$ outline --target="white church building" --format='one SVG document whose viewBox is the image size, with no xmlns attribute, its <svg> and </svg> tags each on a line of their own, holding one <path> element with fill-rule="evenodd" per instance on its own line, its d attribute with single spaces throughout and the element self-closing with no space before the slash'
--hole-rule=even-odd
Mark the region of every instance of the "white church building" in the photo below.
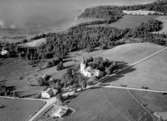
<svg viewBox="0 0 167 121">
<path fill-rule="evenodd" d="M 100 73 L 100 71 L 96 69 L 94 69 L 91 67 L 90 66 L 86 67 L 86 64 L 82 61 L 80 64 L 80 73 L 84 75 L 86 77 L 90 77 L 88 78 L 93 77 L 99 77 Z"/>
</svg>

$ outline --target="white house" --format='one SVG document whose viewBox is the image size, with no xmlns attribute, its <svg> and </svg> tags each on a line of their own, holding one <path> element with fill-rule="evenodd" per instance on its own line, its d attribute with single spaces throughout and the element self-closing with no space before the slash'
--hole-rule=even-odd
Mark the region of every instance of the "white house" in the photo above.
<svg viewBox="0 0 167 121">
<path fill-rule="evenodd" d="M 55 89 L 51 88 L 47 88 L 47 89 L 41 92 L 41 98 L 48 99 L 56 95 L 58 91 Z"/>
<path fill-rule="evenodd" d="M 50 116 L 53 118 L 61 118 L 66 114 L 69 109 L 67 106 L 55 105 L 54 105 L 51 111 Z"/>
<path fill-rule="evenodd" d="M 0 53 L 2 56 L 8 55 L 8 51 L 3 48 Z"/>
<path fill-rule="evenodd" d="M 100 75 L 100 71 L 96 69 L 93 69 L 93 68 L 89 66 L 90 67 L 86 67 L 86 64 L 82 62 L 80 64 L 80 73 L 81 73 L 85 76 L 90 78 L 91 77 L 98 77 Z"/>
</svg>

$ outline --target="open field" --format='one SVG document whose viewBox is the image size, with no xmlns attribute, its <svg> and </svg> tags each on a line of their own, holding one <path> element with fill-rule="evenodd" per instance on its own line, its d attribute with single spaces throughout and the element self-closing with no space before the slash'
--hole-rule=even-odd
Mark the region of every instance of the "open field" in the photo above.
<svg viewBox="0 0 167 121">
<path fill-rule="evenodd" d="M 163 111 L 163 112 L 167 111 L 166 106 L 165 107 L 166 103 L 167 96 L 160 93 L 144 92 L 140 92 L 132 90 L 116 89 L 109 89 L 102 88 L 98 89 L 95 89 L 86 91 L 81 94 L 70 103 L 70 106 L 76 110 L 76 112 L 69 116 L 64 119 L 64 121 L 107 121 L 111 120 L 116 121 L 135 121 L 141 119 L 139 120 L 146 121 L 153 121 L 154 116 L 153 115 L 154 112 L 159 112 Z"/>
<path fill-rule="evenodd" d="M 1 108 L 0 111 L 0 120 L 3 121 L 28 121 L 31 116 L 33 116 L 35 112 L 36 112 L 41 108 L 42 108 L 45 103 L 46 102 L 33 100 L 17 99 L 12 99 L 4 98 L 0 97 L 0 104 L 5 106 L 3 107 L 5 108 Z"/>
<path fill-rule="evenodd" d="M 163 26 L 162 30 L 158 31 L 158 33 L 167 33 L 167 16 L 161 16 L 156 19 L 163 22 Z"/>
<path fill-rule="evenodd" d="M 29 65 L 28 64 L 25 60 L 18 59 L 14 58 L 10 58 L 6 59 L 1 59 L 0 62 L 0 80 L 7 80 L 6 83 L 8 85 L 15 86 L 16 88 L 16 90 L 21 90 L 21 95 L 31 95 L 36 94 L 40 89 L 41 91 L 41 87 L 30 87 L 28 84 L 27 78 L 26 77 L 34 73 L 35 71 L 36 73 L 36 68 Z"/>
<path fill-rule="evenodd" d="M 138 15 L 124 15 L 123 18 L 122 18 L 115 22 L 110 24 L 106 24 L 94 25 L 88 25 L 91 26 L 101 26 L 110 27 L 114 27 L 120 29 L 130 28 L 134 28 L 140 25 L 141 23 L 146 22 L 157 17 L 157 16 L 150 15 L 146 16 Z"/>
<path fill-rule="evenodd" d="M 156 44 L 148 43 L 133 43 L 131 44 L 126 44 L 114 47 L 115 48 L 104 50 L 98 49 L 92 52 L 88 52 L 81 50 L 83 51 L 77 51 L 70 54 L 70 57 L 74 60 L 81 61 L 82 57 L 86 57 L 84 58 L 91 57 L 101 57 L 108 58 L 110 60 L 123 61 L 128 63 L 132 63 L 149 55 L 165 47 L 157 45 Z"/>
<path fill-rule="evenodd" d="M 166 62 L 167 64 L 167 60 L 166 58 L 167 54 L 167 50 L 165 50 L 157 55 L 135 66 L 134 65 L 135 71 L 128 73 L 122 77 L 117 80 L 112 82 L 112 85 L 117 85 L 117 86 L 122 84 L 127 86 L 130 87 L 140 88 L 144 86 L 150 88 L 150 89 L 161 90 L 167 90 L 167 81 L 166 83 L 167 78 L 166 75 L 167 71 L 166 66 L 167 68 Z M 110 80 L 111 82 L 112 78 L 112 76 Z"/>
<path fill-rule="evenodd" d="M 166 78 L 167 68 L 167 58 L 166 60 L 167 54 L 167 50 L 164 50 L 164 51 L 140 63 L 139 63 L 133 67 L 133 70 L 126 70 L 113 77 L 109 77 L 107 80 L 106 78 L 104 83 L 110 83 L 111 85 L 118 86 L 125 85 L 129 87 L 137 88 L 141 88 L 146 87 L 151 89 L 160 90 L 167 90 L 167 81 L 166 83 L 167 77 Z M 112 60 L 115 60 L 127 62 L 129 64 L 131 64 L 141 59 L 146 57 L 159 50 L 165 47 L 148 43 L 143 43 L 139 44 L 128 44 L 119 46 L 100 54 L 104 57 L 106 57 Z M 96 55 L 98 55 L 97 52 Z"/>
<path fill-rule="evenodd" d="M 22 46 L 27 47 L 37 47 L 41 46 L 41 45 L 46 43 L 46 38 L 42 38 L 42 39 L 33 40 L 29 42 L 22 44 Z"/>
<path fill-rule="evenodd" d="M 13 84 L 17 84 L 15 85 L 19 88 L 20 87 L 22 87 L 26 85 L 26 82 L 24 82 L 18 78 L 23 77 L 36 70 L 34 69 L 36 68 L 33 68 L 29 65 L 28 65 L 26 61 L 19 59 L 10 58 L 8 59 L 1 59 L 0 64 L 1 62 L 0 69 L 0 80 L 8 80 L 8 83 L 12 85 Z"/>
<path fill-rule="evenodd" d="M 156 18 L 156 16 L 150 16 L 152 15 L 145 16 L 135 15 L 137 16 L 131 15 L 125 15 L 123 18 L 114 23 L 110 24 L 111 27 L 115 27 L 121 29 L 130 28 L 134 28 L 140 25 L 141 23 L 146 22 L 154 18 Z"/>
</svg>

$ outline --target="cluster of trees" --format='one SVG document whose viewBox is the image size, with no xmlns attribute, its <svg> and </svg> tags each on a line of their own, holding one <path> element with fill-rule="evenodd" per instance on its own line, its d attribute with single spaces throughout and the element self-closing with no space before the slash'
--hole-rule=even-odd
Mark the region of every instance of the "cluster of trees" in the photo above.
<svg viewBox="0 0 167 121">
<path fill-rule="evenodd" d="M 109 19 L 105 19 L 103 20 L 95 20 L 90 22 L 86 22 L 78 24 L 78 26 L 83 26 L 94 25 L 107 24 L 112 24 L 110 23 L 115 22 Z"/>
<path fill-rule="evenodd" d="M 61 92 L 65 89 L 73 88 L 74 89 L 81 88 L 85 88 L 87 84 L 86 81 L 87 83 L 87 78 L 86 78 L 79 73 L 76 69 L 77 68 L 71 68 L 67 69 L 67 70 L 65 74 L 64 74 L 62 79 L 55 79 L 50 76 L 51 75 L 46 75 L 43 77 L 39 77 L 38 80 L 38 84 L 41 86 L 51 87 L 57 89 L 58 89 L 59 92 Z"/>
<path fill-rule="evenodd" d="M 63 92 L 64 89 L 71 89 L 75 90 L 80 89 L 85 89 L 90 83 L 92 84 L 94 82 L 98 82 L 96 77 L 90 79 L 82 75 L 79 71 L 79 66 L 75 66 L 75 67 L 67 69 L 65 74 L 62 77 L 62 79 L 54 79 L 52 76 L 48 75 L 47 74 L 43 76 L 38 78 L 38 84 L 41 86 L 51 87 L 57 89 L 60 93 Z M 100 78 L 108 74 L 111 74 L 118 71 L 118 70 L 123 68 L 125 65 L 125 63 L 121 62 L 114 61 L 110 61 L 107 59 L 103 59 L 102 57 L 98 57 L 94 58 L 92 57 L 90 57 L 86 59 L 85 62 L 87 66 L 91 66 L 92 68 L 100 70 L 101 74 L 99 78 Z"/>
<path fill-rule="evenodd" d="M 64 88 L 69 88 L 67 87 L 76 89 L 79 88 L 86 88 L 87 84 L 87 82 L 88 78 L 85 77 L 81 74 L 80 73 L 77 69 L 73 68 L 69 68 L 71 69 L 68 69 L 64 75 L 62 80 Z"/>
<path fill-rule="evenodd" d="M 160 21 L 153 19 L 152 19 L 147 22 L 141 24 L 133 29 L 132 29 L 128 32 L 126 36 L 131 37 L 144 37 L 148 35 L 149 34 L 151 34 L 151 32 L 155 32 L 161 30 L 163 26 L 163 23 Z"/>
<path fill-rule="evenodd" d="M 91 18 L 104 19 L 103 23 L 104 21 L 104 23 L 108 23 L 108 24 L 116 21 L 120 19 L 121 17 L 122 19 L 123 14 L 124 13 L 120 10 L 109 9 L 97 7 L 93 7 L 95 8 L 89 8 L 85 9 L 85 11 L 79 15 L 79 18 Z M 98 21 L 98 23 L 100 22 L 102 21 Z"/>
<path fill-rule="evenodd" d="M 91 79 L 91 82 L 96 82 L 97 80 L 97 78 L 95 77 L 90 79 L 86 77 L 85 77 L 78 71 L 79 69 L 77 66 L 76 67 L 67 69 L 66 73 L 63 76 L 63 77 L 60 82 L 63 89 L 64 88 L 71 88 L 76 89 L 80 88 L 83 89 L 87 87 L 87 86 L 90 82 Z M 91 57 L 87 59 L 86 58 L 85 62 L 87 66 L 91 66 L 92 68 L 100 70 L 101 73 L 100 74 L 99 78 L 100 78 L 108 74 L 108 75 L 113 73 L 124 67 L 125 67 L 126 64 L 124 62 L 110 61 L 108 59 L 104 59 L 101 57 L 97 57 L 95 58 Z"/>
<path fill-rule="evenodd" d="M 85 60 L 86 67 L 87 66 L 89 66 L 93 68 L 93 69 L 97 69 L 100 70 L 101 73 L 100 76 L 101 77 L 107 74 L 108 75 L 113 73 L 119 70 L 120 69 L 121 69 L 126 66 L 126 63 L 117 61 L 111 61 L 107 59 L 105 59 L 101 57 L 96 57 L 92 58 L 94 57 L 89 57 L 89 58 Z"/>
<path fill-rule="evenodd" d="M 165 46 L 167 45 L 167 34 L 161 34 L 157 33 L 153 34 L 154 33 L 150 33 L 146 35 L 143 37 L 143 40 L 147 42 L 151 42 L 157 44 Z"/>
<path fill-rule="evenodd" d="M 45 74 L 43 77 L 39 77 L 37 80 L 39 85 L 41 86 L 50 87 L 58 90 L 58 92 L 61 92 L 62 91 L 63 85 L 62 81 L 60 79 L 56 79 L 54 78 L 50 75 Z"/>
<path fill-rule="evenodd" d="M 68 32 L 64 33 L 54 33 L 47 37 L 47 43 L 44 45 L 38 48 L 38 53 L 42 55 L 41 57 L 48 58 L 54 57 L 55 56 L 59 58 L 62 58 L 69 52 L 81 49 L 87 48 L 90 50 L 98 46 L 102 46 L 104 43 L 102 43 L 102 39 L 106 39 L 107 40 L 104 40 L 109 42 L 106 42 L 106 45 L 110 45 L 110 47 L 114 46 L 116 41 L 123 37 L 127 32 L 127 30 L 120 30 L 115 28 L 107 27 L 98 27 L 80 26 L 76 26 L 69 29 Z"/>
<path fill-rule="evenodd" d="M 15 87 L 13 86 L 8 86 L 5 84 L 6 80 L 2 80 L 0 84 L 0 96 L 13 96 L 14 95 Z"/>
<path fill-rule="evenodd" d="M 63 60 L 59 58 L 53 58 L 55 59 L 48 60 L 45 65 L 44 68 L 47 68 L 52 67 L 58 65 L 60 65 L 61 62 L 63 62 Z"/>
</svg>

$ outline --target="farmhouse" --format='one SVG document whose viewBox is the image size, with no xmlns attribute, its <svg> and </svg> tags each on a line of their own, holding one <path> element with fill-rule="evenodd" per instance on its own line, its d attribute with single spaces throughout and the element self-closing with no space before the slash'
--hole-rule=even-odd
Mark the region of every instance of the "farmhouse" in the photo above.
<svg viewBox="0 0 167 121">
<path fill-rule="evenodd" d="M 8 51 L 3 48 L 2 47 L 1 53 L 0 51 L 1 56 L 5 56 L 8 55 Z"/>
<path fill-rule="evenodd" d="M 52 88 L 50 88 L 46 89 L 46 90 L 41 92 L 41 98 L 49 99 L 50 98 L 56 95 L 58 91 L 57 90 Z"/>
<path fill-rule="evenodd" d="M 93 68 L 89 66 L 90 67 L 86 67 L 86 64 L 83 62 L 81 62 L 80 65 L 80 72 L 85 76 L 90 78 L 91 77 L 99 77 L 100 73 L 100 71 L 96 69 L 93 69 Z"/>
</svg>

